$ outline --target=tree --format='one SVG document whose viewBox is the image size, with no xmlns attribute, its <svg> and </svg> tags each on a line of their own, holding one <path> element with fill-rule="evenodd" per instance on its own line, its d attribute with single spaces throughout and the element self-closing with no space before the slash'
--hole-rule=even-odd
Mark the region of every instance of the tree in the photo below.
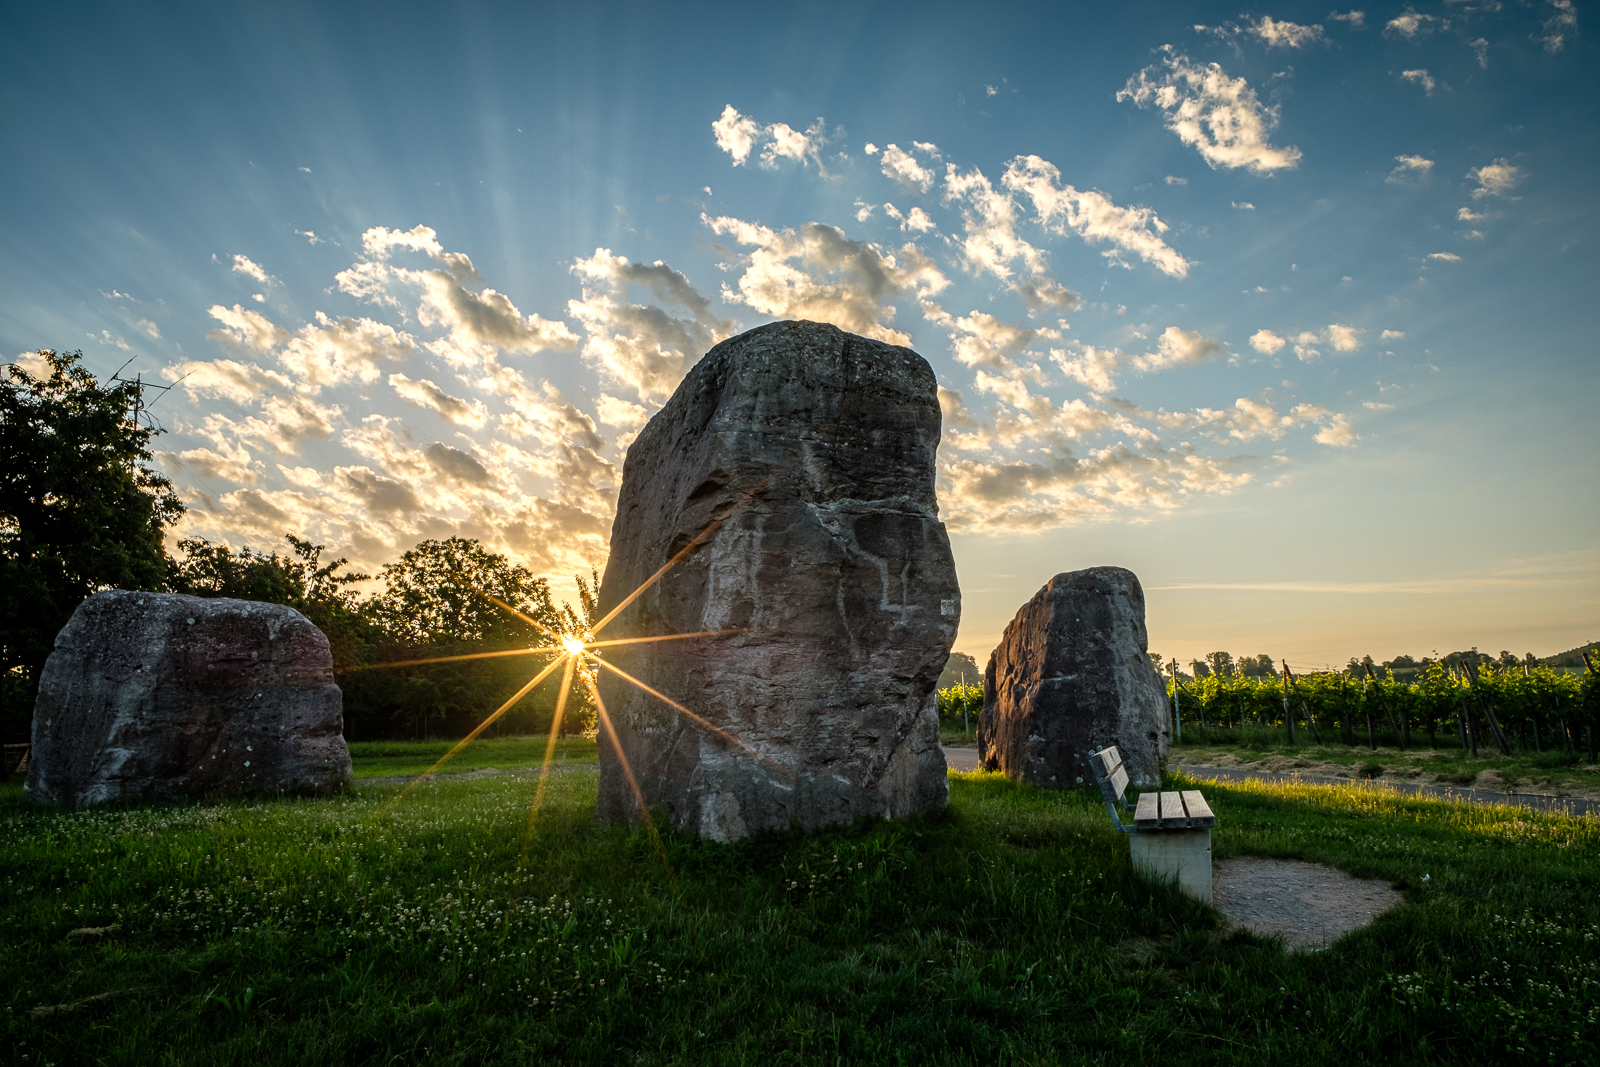
<svg viewBox="0 0 1600 1067">
<path fill-rule="evenodd" d="M 47 372 L 38 377 L 16 363 L 5 366 L 0 392 L 0 664 L 8 683 L 7 732 L 17 730 L 17 698 L 30 710 L 40 673 L 57 635 L 78 605 L 92 593 L 106 588 L 162 589 L 168 562 L 163 547 L 163 531 L 186 510 L 167 479 L 145 465 L 153 458 L 147 444 L 161 430 L 138 422 L 139 385 L 122 382 L 103 387 L 80 363 L 81 351 L 63 355 L 43 349 L 36 354 Z"/>
<path fill-rule="evenodd" d="M 354 572 L 338 573 L 349 561 L 342 557 L 324 565 L 319 556 L 325 547 L 291 535 L 285 537 L 293 551 L 293 555 L 261 554 L 246 546 L 237 550 L 200 538 L 184 538 L 177 543 L 185 558 L 172 563 L 167 584 L 170 591 L 205 597 L 224 597 L 284 604 L 301 612 L 329 638 L 336 671 L 366 659 L 380 635 L 377 627 L 365 614 L 349 586 L 370 579 L 369 575 Z"/>
<path fill-rule="evenodd" d="M 951 652 L 936 684 L 936 689 L 944 689 L 961 684 L 964 676 L 966 685 L 983 686 L 984 670 L 969 653 Z"/>
<path fill-rule="evenodd" d="M 485 550 L 476 540 L 453 537 L 446 540 L 425 540 L 404 554 L 398 562 L 384 565 L 382 576 L 388 589 L 369 604 L 371 613 L 390 635 L 422 645 L 434 646 L 484 642 L 503 646 L 552 644 L 555 636 L 567 631 L 566 619 L 553 605 L 546 580 L 534 576 L 526 567 L 511 564 L 505 556 Z"/>
<path fill-rule="evenodd" d="M 1234 661 L 1232 655 L 1224 651 L 1208 653 L 1204 658 L 1212 673 L 1220 678 L 1231 676 L 1234 672 Z"/>
</svg>

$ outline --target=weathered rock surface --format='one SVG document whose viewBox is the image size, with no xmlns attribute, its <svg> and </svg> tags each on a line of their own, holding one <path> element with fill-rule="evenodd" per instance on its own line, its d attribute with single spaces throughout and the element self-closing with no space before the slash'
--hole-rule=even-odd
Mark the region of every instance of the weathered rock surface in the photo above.
<svg viewBox="0 0 1600 1067">
<path fill-rule="evenodd" d="M 983 768 L 1047 787 L 1064 787 L 1087 775 L 1087 754 L 1113 743 L 1121 749 L 1131 780 L 1143 789 L 1159 786 L 1161 761 L 1169 748 L 1169 719 L 1163 685 L 1149 658 L 1144 596 L 1136 575 L 1121 567 L 1100 567 L 1057 574 L 1021 609 L 1006 629 L 986 668 L 984 707 L 977 734 Z"/>
<path fill-rule="evenodd" d="M 213 793 L 326 792 L 345 786 L 351 780 L 351 762 L 342 731 L 342 693 L 334 682 L 328 639 L 293 608 L 268 603 L 115 590 L 99 593 L 84 601 L 61 632 L 44 669 L 34 713 L 27 794 L 37 802 L 74 807 L 121 799 L 145 799 Z"/>
<path fill-rule="evenodd" d="M 813 828 L 872 816 L 903 817 L 941 810 L 947 801 L 946 767 L 938 741 L 935 683 L 955 635 L 960 605 L 954 562 L 935 499 L 934 460 L 941 429 L 935 377 L 925 360 L 911 351 L 810 322 L 789 320 L 759 328 L 720 344 L 704 357 L 629 449 L 600 603 L 607 612 L 681 552 L 683 558 L 608 625 L 601 638 L 739 629 L 737 634 L 607 649 L 604 657 L 706 720 L 704 725 L 602 669 L 601 692 L 646 805 L 664 808 L 675 827 L 724 842 L 764 829 Z M 637 801 L 602 725 L 599 817 L 610 822 L 638 819 Z"/>
</svg>

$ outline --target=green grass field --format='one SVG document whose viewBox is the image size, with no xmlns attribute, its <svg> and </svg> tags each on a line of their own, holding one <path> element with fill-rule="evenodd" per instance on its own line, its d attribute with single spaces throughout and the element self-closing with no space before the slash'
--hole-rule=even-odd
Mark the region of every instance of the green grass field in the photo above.
<svg viewBox="0 0 1600 1067">
<path fill-rule="evenodd" d="M 420 775 L 432 768 L 457 745 L 454 739 L 422 741 L 374 741 L 349 743 L 355 779 Z M 504 770 L 539 766 L 543 762 L 548 744 L 546 736 L 521 735 L 512 737 L 476 739 L 438 769 L 442 774 L 456 774 L 486 769 Z M 575 736 L 559 738 L 553 760 L 558 763 L 597 763 L 597 746 L 593 739 Z"/>
<path fill-rule="evenodd" d="M 666 835 L 661 856 L 646 833 L 595 826 L 593 772 L 558 773 L 530 837 L 528 778 L 438 781 L 413 789 L 371 785 L 335 799 L 204 802 L 65 813 L 34 810 L 13 786 L 0 790 L 4 1040 L 8 1062 L 39 1064 L 297 1064 L 482 1063 L 729 1064 L 1373 1063 L 1596 1062 L 1600 1047 L 1600 822 L 1322 787 L 1205 787 L 1219 818 L 1215 854 L 1303 857 L 1397 884 L 1406 903 L 1322 952 L 1287 954 L 1279 943 L 1223 929 L 1217 912 L 1136 877 L 1097 797 L 1043 792 L 983 774 L 953 777 L 950 811 L 933 821 L 870 824 L 816 835 L 778 834 L 724 847 Z"/>
</svg>

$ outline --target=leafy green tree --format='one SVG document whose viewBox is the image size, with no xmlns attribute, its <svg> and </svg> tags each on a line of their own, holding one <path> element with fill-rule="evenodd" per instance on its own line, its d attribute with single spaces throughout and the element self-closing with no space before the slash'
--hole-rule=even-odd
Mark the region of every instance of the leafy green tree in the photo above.
<svg viewBox="0 0 1600 1067">
<path fill-rule="evenodd" d="M 438 646 L 481 642 L 502 646 L 551 644 L 554 636 L 567 631 L 567 619 L 552 603 L 547 582 L 504 556 L 484 549 L 476 540 L 453 537 L 446 540 L 425 540 L 404 554 L 399 561 L 385 565 L 381 575 L 388 588 L 370 603 L 369 612 L 391 636 L 419 645 Z"/>
<path fill-rule="evenodd" d="M 6 365 L 0 383 L 0 669 L 6 677 L 6 733 L 25 729 L 38 679 L 56 636 L 78 605 L 92 593 L 109 588 L 160 590 L 165 583 L 167 564 L 162 532 L 186 510 L 167 479 L 146 465 L 153 458 L 147 444 L 161 430 L 138 422 L 139 385 L 121 382 L 104 385 L 80 365 L 81 354 L 40 350 L 46 373 L 36 376 L 17 364 Z"/>
<path fill-rule="evenodd" d="M 344 557 L 325 564 L 320 559 L 324 546 L 286 534 L 293 554 L 281 556 L 275 551 L 268 555 L 244 547 L 237 550 L 200 538 L 184 538 L 177 543 L 184 558 L 174 561 L 167 580 L 170 591 L 205 597 L 224 597 L 284 604 L 301 612 L 329 637 L 336 671 L 369 659 L 373 647 L 382 637 L 380 629 L 364 614 L 351 586 L 370 578 L 367 574 L 340 571 L 348 562 Z"/>
</svg>

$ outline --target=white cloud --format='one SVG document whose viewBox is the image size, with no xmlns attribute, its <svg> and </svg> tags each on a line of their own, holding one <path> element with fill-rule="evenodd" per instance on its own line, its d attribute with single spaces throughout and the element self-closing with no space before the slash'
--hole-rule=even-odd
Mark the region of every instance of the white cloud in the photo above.
<svg viewBox="0 0 1600 1067">
<path fill-rule="evenodd" d="M 1115 387 L 1114 376 L 1124 361 L 1124 355 L 1115 349 L 1097 348 L 1091 345 L 1080 345 L 1074 351 L 1074 355 L 1070 357 L 1066 351 L 1051 349 L 1050 358 L 1061 370 L 1093 393 L 1100 394 L 1106 393 Z"/>
<path fill-rule="evenodd" d="M 1380 340 L 1386 341 L 1403 339 L 1406 335 L 1404 331 L 1400 331 L 1385 329 L 1380 336 Z"/>
<path fill-rule="evenodd" d="M 1548 0 L 1555 11 L 1551 17 L 1542 24 L 1543 35 L 1534 39 L 1541 41 L 1548 53 L 1554 54 L 1562 50 L 1567 35 L 1576 32 L 1578 24 L 1576 9 L 1571 0 Z"/>
<path fill-rule="evenodd" d="M 1176 326 L 1168 326 L 1159 338 L 1156 352 L 1133 358 L 1131 362 L 1141 371 L 1156 371 L 1182 366 L 1197 364 L 1220 356 L 1224 350 L 1218 340 L 1205 337 L 1197 331 L 1185 331 Z"/>
<path fill-rule="evenodd" d="M 1342 13 L 1337 11 L 1329 12 L 1328 20 L 1345 22 L 1355 29 L 1364 29 L 1365 13 L 1359 9 Z"/>
<path fill-rule="evenodd" d="M 628 429 L 636 429 L 643 426 L 650 416 L 649 410 L 643 406 L 608 394 L 601 394 L 596 401 L 596 417 L 601 424 Z"/>
<path fill-rule="evenodd" d="M 394 250 L 409 250 L 421 252 L 436 257 L 443 256 L 443 248 L 438 240 L 436 230 L 420 224 L 408 231 L 392 230 L 381 226 L 368 229 L 363 235 L 363 247 L 367 254 L 379 259 L 387 259 Z"/>
<path fill-rule="evenodd" d="M 273 324 L 262 314 L 236 304 L 230 309 L 217 304 L 208 309 L 208 314 L 223 324 L 221 329 L 209 332 L 207 336 L 213 340 L 228 341 L 262 351 L 268 351 L 289 337 L 288 332 Z"/>
<path fill-rule="evenodd" d="M 1475 53 L 1480 68 L 1487 69 L 1488 65 L 1488 50 L 1489 44 L 1486 39 L 1481 37 L 1468 43 Z"/>
<path fill-rule="evenodd" d="M 1409 5 L 1404 12 L 1387 23 L 1383 32 L 1385 36 L 1413 39 L 1431 33 L 1436 27 L 1443 28 L 1448 22 L 1431 15 L 1419 13 Z"/>
<path fill-rule="evenodd" d="M 1346 325 L 1330 324 L 1326 329 L 1326 338 L 1336 351 L 1343 352 L 1354 351 L 1360 348 L 1359 336 L 1362 331 Z"/>
<path fill-rule="evenodd" d="M 419 407 L 433 411 L 448 422 L 473 429 L 482 429 L 488 421 L 487 408 L 481 400 L 470 400 L 450 395 L 429 379 L 412 380 L 402 373 L 391 373 L 388 378 L 388 383 L 402 400 Z"/>
<path fill-rule="evenodd" d="M 578 337 L 563 322 L 546 320 L 535 313 L 524 316 L 507 295 L 485 286 L 468 255 L 444 251 L 433 228 L 420 225 L 406 232 L 376 226 L 363 233 L 363 247 L 371 258 L 335 275 L 339 290 L 376 304 L 399 308 L 400 303 L 394 292 L 396 288 L 416 290 L 421 294 L 415 311 L 420 326 L 443 328 L 448 334 L 423 346 L 461 367 L 493 360 L 499 351 L 528 354 L 549 350 L 568 351 L 577 348 Z M 441 265 L 435 269 L 412 270 L 391 265 L 386 261 L 396 250 L 420 251 Z"/>
<path fill-rule="evenodd" d="M 936 225 L 928 214 L 920 207 L 914 207 L 907 213 L 903 214 L 891 203 L 884 203 L 885 213 L 898 221 L 902 232 L 926 233 L 936 228 Z M 858 212 L 858 221 L 864 221 Z"/>
<path fill-rule="evenodd" d="M 777 230 L 731 217 L 703 218 L 714 233 L 730 235 L 737 243 L 755 249 L 743 257 L 736 289 L 724 287 L 723 299 L 744 304 L 775 318 L 801 318 L 833 323 L 843 329 L 902 345 L 910 344 L 910 336 L 888 326 L 896 314 L 892 301 L 908 295 L 931 297 L 951 284 L 926 255 L 912 243 L 891 253 L 872 243 L 853 241 L 837 228 L 813 222 L 794 229 Z"/>
<path fill-rule="evenodd" d="M 750 117 L 743 115 L 729 103 L 712 126 L 717 146 L 731 156 L 735 167 L 746 162 L 762 132 L 760 124 Z M 874 148 L 869 144 L 867 150 L 870 155 Z"/>
<path fill-rule="evenodd" d="M 1246 32 L 1256 37 L 1269 46 L 1296 48 L 1325 40 L 1323 27 L 1319 25 L 1304 25 L 1286 21 L 1278 21 L 1264 15 L 1258 22 L 1246 25 Z"/>
<path fill-rule="evenodd" d="M 919 163 L 914 156 L 891 143 L 883 147 L 881 169 L 883 174 L 909 190 L 915 190 L 925 194 L 930 190 L 937 176 L 933 170 Z"/>
<path fill-rule="evenodd" d="M 1422 87 L 1427 95 L 1431 96 L 1436 86 L 1436 82 L 1426 69 L 1413 69 L 1402 71 L 1402 78 Z"/>
<path fill-rule="evenodd" d="M 1400 182 L 1413 178 L 1427 176 L 1435 165 L 1433 161 L 1417 155 L 1399 155 L 1394 157 L 1398 164 L 1388 176 L 1386 182 L 1393 183 Z"/>
<path fill-rule="evenodd" d="M 342 317 L 336 320 L 319 311 L 315 313 L 316 324 L 306 324 L 289 339 L 279 357 L 280 362 L 312 395 L 322 388 L 349 381 L 374 382 L 378 376 L 377 362 L 402 362 L 416 347 L 410 334 L 367 318 Z"/>
<path fill-rule="evenodd" d="M 180 381 L 191 400 L 202 395 L 226 399 L 241 405 L 253 403 L 266 393 L 291 390 L 294 383 L 283 374 L 262 368 L 256 364 L 221 359 L 210 361 L 188 361 L 164 368 L 161 373 L 164 378 L 175 383 Z"/>
<path fill-rule="evenodd" d="M 310 230 L 300 231 L 302 230 L 295 230 L 296 235 L 302 236 L 306 237 L 310 245 L 316 245 L 320 243 L 324 243 L 325 239 L 320 237 Z"/>
<path fill-rule="evenodd" d="M 1427 255 L 1426 259 L 1431 261 L 1434 260 L 1453 263 L 1460 262 L 1462 257 L 1457 254 L 1448 252 L 1436 252 Z"/>
<path fill-rule="evenodd" d="M 101 344 L 115 347 L 128 352 L 131 348 L 123 337 L 113 335 L 107 330 L 102 329 L 98 339 Z M 93 333 L 89 335 L 92 338 L 96 337 Z"/>
<path fill-rule="evenodd" d="M 1030 274 L 1047 274 L 1044 253 L 1019 236 L 1015 230 L 1018 221 L 1015 201 L 1008 194 L 995 190 L 987 177 L 977 168 L 963 175 L 952 162 L 947 167 L 944 198 L 946 203 L 961 201 L 966 236 L 961 245 L 965 268 L 975 274 L 987 272 L 1002 280 L 1009 280 L 1014 274 L 1013 264 L 1021 259 L 1023 269 Z"/>
<path fill-rule="evenodd" d="M 1469 207 L 1463 206 L 1457 211 L 1457 218 L 1459 221 L 1470 222 L 1481 221 L 1488 217 L 1487 213 L 1473 212 Z"/>
<path fill-rule="evenodd" d="M 583 281 L 583 299 L 569 301 L 568 312 L 582 325 L 587 335 L 582 350 L 583 359 L 602 373 L 607 380 L 633 389 L 640 399 L 662 398 L 671 393 L 686 372 L 711 346 L 732 334 L 738 324 L 711 314 L 711 300 L 695 289 L 684 275 L 663 262 L 638 263 L 600 247 L 591 257 L 575 262 L 571 271 Z M 626 299 L 630 286 L 645 290 L 659 303 L 639 304 Z M 660 302 L 686 310 L 689 314 L 676 317 L 660 307 Z"/>
<path fill-rule="evenodd" d="M 878 146 L 871 142 L 867 142 L 864 146 L 863 150 L 866 155 L 871 156 L 875 154 L 879 151 Z"/>
<path fill-rule="evenodd" d="M 1286 339 L 1272 331 L 1267 329 L 1260 329 L 1249 338 L 1252 348 L 1263 354 L 1274 355 L 1284 347 L 1287 343 Z"/>
<path fill-rule="evenodd" d="M 1276 147 L 1268 142 L 1268 135 L 1279 119 L 1277 107 L 1265 108 L 1244 78 L 1230 78 L 1217 63 L 1200 66 L 1166 44 L 1162 61 L 1137 73 L 1116 96 L 1119 101 L 1130 100 L 1142 107 L 1153 104 L 1165 113 L 1167 126 L 1186 144 L 1194 146 L 1211 167 L 1242 168 L 1265 174 L 1296 167 L 1302 153 L 1294 146 Z"/>
<path fill-rule="evenodd" d="M 148 319 L 141 319 L 136 322 L 136 325 L 145 331 L 147 335 L 154 339 L 160 339 L 161 335 L 159 327 L 156 323 Z"/>
<path fill-rule="evenodd" d="M 804 166 L 808 161 L 815 164 L 820 174 L 828 176 L 820 153 L 828 141 L 824 120 L 820 118 L 804 131 L 797 130 L 782 122 L 763 125 L 750 116 L 742 114 L 729 103 L 712 127 L 717 146 L 731 156 L 735 167 L 744 164 L 757 145 L 761 145 L 760 164 L 764 169 L 776 169 L 779 159 L 790 159 Z"/>
<path fill-rule="evenodd" d="M 1297 358 L 1304 362 L 1310 362 L 1320 357 L 1320 351 L 1316 346 L 1321 340 L 1315 332 L 1303 331 L 1294 338 L 1294 350 Z"/>
<path fill-rule="evenodd" d="M 1164 182 L 1170 186 L 1174 185 L 1181 186 L 1188 184 L 1188 178 L 1169 175 L 1164 178 Z"/>
<path fill-rule="evenodd" d="M 246 256 L 241 254 L 235 254 L 232 258 L 232 272 L 240 273 L 252 278 L 264 285 L 270 285 L 272 280 L 264 269 Z"/>
<path fill-rule="evenodd" d="M 976 310 L 963 317 L 953 317 L 939 313 L 936 305 L 932 305 L 928 317 L 951 330 L 952 350 L 957 360 L 967 367 L 982 367 L 1010 374 L 1018 370 L 1014 359 L 1040 338 L 1056 339 L 1060 336 L 1059 330 L 1037 329 L 1006 323 L 990 314 Z"/>
<path fill-rule="evenodd" d="M 1131 253 L 1172 277 L 1186 277 L 1189 265 L 1183 256 L 1166 244 L 1161 236 L 1170 228 L 1149 208 L 1122 208 L 1097 191 L 1080 191 L 1070 184 L 1058 185 L 1060 174 L 1058 168 L 1034 154 L 1011 159 L 1001 181 L 1005 187 L 1029 196 L 1042 226 L 1057 233 L 1075 232 L 1091 243 L 1108 242 L 1114 247 L 1105 254 L 1114 259 L 1119 252 Z"/>
<path fill-rule="evenodd" d="M 1238 210 L 1247 210 L 1251 211 L 1255 210 L 1255 205 L 1247 201 L 1234 201 L 1230 203 L 1232 207 Z"/>
<path fill-rule="evenodd" d="M 1467 176 L 1478 182 L 1478 188 L 1472 191 L 1473 199 L 1481 199 L 1491 196 L 1505 196 L 1520 183 L 1525 175 L 1519 167 L 1512 165 L 1505 158 L 1500 158 L 1487 165 L 1469 171 Z"/>
</svg>

